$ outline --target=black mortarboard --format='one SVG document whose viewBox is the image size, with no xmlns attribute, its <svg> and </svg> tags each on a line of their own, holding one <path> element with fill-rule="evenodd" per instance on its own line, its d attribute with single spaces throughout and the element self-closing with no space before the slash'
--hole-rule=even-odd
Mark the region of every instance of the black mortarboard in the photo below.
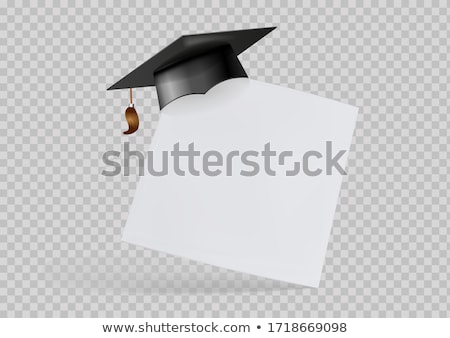
<svg viewBox="0 0 450 338">
<path fill-rule="evenodd" d="M 206 93 L 211 87 L 227 79 L 242 77 L 248 77 L 237 57 L 241 53 L 276 28 L 274 27 L 266 28 L 230 31 L 204 34 L 186 35 L 181 37 L 162 50 L 109 88 L 107 90 L 152 86 L 156 86 L 159 103 L 161 109 L 173 100 L 185 95 Z"/>
</svg>

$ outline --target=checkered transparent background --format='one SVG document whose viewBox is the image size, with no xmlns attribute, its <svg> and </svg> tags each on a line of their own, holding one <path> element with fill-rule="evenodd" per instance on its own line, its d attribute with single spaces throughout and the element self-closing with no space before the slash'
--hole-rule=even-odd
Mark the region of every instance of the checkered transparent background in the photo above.
<svg viewBox="0 0 450 338">
<path fill-rule="evenodd" d="M 370 4 L 354 0 L 344 2 L 318 1 L 187 2 L 151 1 L 112 2 L 113 7 L 104 8 L 105 1 L 84 1 L 71 8 L 56 7 L 60 2 L 6 1 L 1 2 L 0 13 L 0 316 L 17 317 L 160 316 L 308 316 L 450 317 L 449 145 L 450 10 L 446 1 L 427 1 L 425 9 L 419 1 L 383 1 Z M 318 94 L 361 107 L 349 160 L 348 174 L 343 185 L 319 289 L 306 288 L 227 271 L 122 243 L 121 233 L 137 183 L 136 171 L 131 177 L 105 177 L 99 174 L 103 168 L 100 154 L 129 141 L 134 149 L 146 150 L 157 122 L 159 111 L 154 88 L 135 90 L 136 106 L 143 122 L 138 133 L 127 137 L 120 133 L 127 128 L 123 115 L 127 102 L 127 91 L 106 92 L 107 87 L 182 34 L 271 26 L 279 27 L 240 57 L 251 78 Z"/>
</svg>

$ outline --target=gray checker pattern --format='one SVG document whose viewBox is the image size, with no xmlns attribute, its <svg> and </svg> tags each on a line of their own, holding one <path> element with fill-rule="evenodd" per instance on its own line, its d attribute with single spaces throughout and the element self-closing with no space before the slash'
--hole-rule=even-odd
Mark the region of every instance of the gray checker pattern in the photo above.
<svg viewBox="0 0 450 338">
<path fill-rule="evenodd" d="M 450 311 L 449 141 L 450 9 L 446 1 L 412 1 L 307 1 L 197 2 L 151 1 L 111 2 L 109 7 L 102 1 L 86 1 L 68 9 L 56 2 L 7 1 L 0 3 L 0 317 L 95 317 L 266 316 L 449 317 Z M 328 249 L 320 289 L 311 289 L 245 275 L 121 243 L 121 234 L 138 179 L 136 170 L 128 177 L 105 177 L 100 174 L 104 166 L 100 156 L 107 150 L 120 150 L 126 140 L 136 149 L 146 150 L 160 116 L 154 89 L 135 90 L 137 108 L 143 122 L 138 133 L 129 137 L 120 133 L 127 128 L 123 115 L 127 102 L 127 91 L 106 92 L 106 88 L 181 34 L 260 27 L 275 25 L 279 28 L 240 57 L 250 77 L 339 100 L 360 107 L 352 148 Z"/>
</svg>

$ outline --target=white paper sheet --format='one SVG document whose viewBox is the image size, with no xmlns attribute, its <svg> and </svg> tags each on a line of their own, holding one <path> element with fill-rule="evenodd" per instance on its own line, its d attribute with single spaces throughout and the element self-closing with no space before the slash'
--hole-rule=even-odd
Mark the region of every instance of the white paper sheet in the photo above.
<svg viewBox="0 0 450 338">
<path fill-rule="evenodd" d="M 268 176 L 263 169 L 254 177 L 241 176 L 238 171 L 245 166 L 233 160 L 233 176 L 223 174 L 215 177 L 186 175 L 178 176 L 169 168 L 169 175 L 157 177 L 148 174 L 140 180 L 123 235 L 124 241 L 233 270 L 307 286 L 318 287 L 330 231 L 343 176 L 335 171 L 330 175 L 307 176 L 303 173 L 287 177 L 277 165 L 277 176 Z M 357 108 L 331 100 L 301 92 L 248 79 L 232 79 L 219 84 L 204 95 L 191 95 L 175 100 L 163 109 L 156 133 L 149 150 L 154 150 L 155 169 L 161 167 L 162 156 L 158 156 L 158 151 L 171 150 L 178 141 L 182 150 L 186 150 L 189 143 L 194 142 L 195 149 L 203 152 L 217 150 L 225 155 L 231 151 L 261 150 L 268 141 L 277 152 L 292 150 L 300 161 L 301 155 L 310 150 L 320 151 L 324 158 L 310 160 L 310 167 L 324 167 L 326 141 L 331 141 L 333 150 L 347 150 L 340 162 L 345 165 L 357 115 Z"/>
</svg>

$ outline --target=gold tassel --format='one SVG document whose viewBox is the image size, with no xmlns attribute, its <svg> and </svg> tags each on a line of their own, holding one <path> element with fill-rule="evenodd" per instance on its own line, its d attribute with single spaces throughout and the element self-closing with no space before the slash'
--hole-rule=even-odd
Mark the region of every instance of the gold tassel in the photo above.
<svg viewBox="0 0 450 338">
<path fill-rule="evenodd" d="M 125 113 L 125 117 L 128 123 L 128 130 L 123 132 L 123 134 L 131 134 L 138 130 L 139 124 L 139 120 L 138 115 L 134 107 L 134 105 L 132 99 L 132 88 L 130 88 L 130 103 L 128 108 L 126 109 Z"/>
</svg>

